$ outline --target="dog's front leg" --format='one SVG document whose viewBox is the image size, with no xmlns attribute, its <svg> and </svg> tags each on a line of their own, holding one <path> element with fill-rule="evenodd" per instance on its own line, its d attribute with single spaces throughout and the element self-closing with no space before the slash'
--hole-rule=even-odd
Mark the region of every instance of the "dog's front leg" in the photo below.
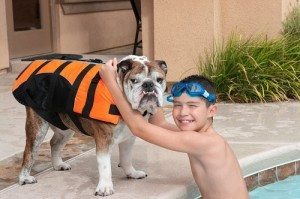
<svg viewBox="0 0 300 199">
<path fill-rule="evenodd" d="M 127 177 L 130 178 L 139 179 L 144 178 L 148 175 L 143 171 L 141 171 L 135 170 L 135 169 L 132 164 L 132 151 L 133 145 L 135 141 L 136 136 L 131 136 L 126 140 L 120 143 L 119 144 L 119 152 L 120 162 L 119 166 L 123 169 Z"/>
<path fill-rule="evenodd" d="M 106 196 L 110 195 L 114 193 L 112 181 L 111 176 L 111 157 L 110 152 L 105 152 L 97 150 L 96 155 L 97 153 L 97 159 L 99 175 L 99 181 L 98 185 L 96 189 L 95 195 Z"/>
</svg>

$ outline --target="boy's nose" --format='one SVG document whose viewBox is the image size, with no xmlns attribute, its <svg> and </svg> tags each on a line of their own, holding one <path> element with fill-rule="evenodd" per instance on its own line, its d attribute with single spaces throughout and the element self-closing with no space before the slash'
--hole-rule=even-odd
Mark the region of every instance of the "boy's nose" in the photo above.
<svg viewBox="0 0 300 199">
<path fill-rule="evenodd" d="M 188 107 L 184 105 L 181 107 L 180 114 L 181 116 L 186 115 L 188 115 L 188 111 L 189 113 L 188 108 Z"/>
</svg>

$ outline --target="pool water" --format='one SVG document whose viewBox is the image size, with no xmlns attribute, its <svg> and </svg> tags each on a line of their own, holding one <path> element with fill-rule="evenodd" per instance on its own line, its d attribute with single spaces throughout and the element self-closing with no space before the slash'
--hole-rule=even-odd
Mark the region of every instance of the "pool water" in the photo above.
<svg viewBox="0 0 300 199">
<path fill-rule="evenodd" d="M 297 176 L 291 176 L 287 178 L 284 180 L 280 181 L 261 187 L 257 188 L 254 190 L 250 192 L 250 198 L 253 199 L 300 199 L 300 175 L 295 175 Z"/>
</svg>

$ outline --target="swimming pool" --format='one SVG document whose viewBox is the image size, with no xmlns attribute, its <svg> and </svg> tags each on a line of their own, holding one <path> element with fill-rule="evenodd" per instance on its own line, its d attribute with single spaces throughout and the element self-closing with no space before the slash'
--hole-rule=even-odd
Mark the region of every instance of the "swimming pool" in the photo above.
<svg viewBox="0 0 300 199">
<path fill-rule="evenodd" d="M 250 198 L 253 199 L 300 199 L 300 175 L 294 175 L 296 176 L 291 176 L 287 178 L 284 180 L 280 181 L 261 187 L 257 188 L 254 190 L 250 192 Z"/>
</svg>

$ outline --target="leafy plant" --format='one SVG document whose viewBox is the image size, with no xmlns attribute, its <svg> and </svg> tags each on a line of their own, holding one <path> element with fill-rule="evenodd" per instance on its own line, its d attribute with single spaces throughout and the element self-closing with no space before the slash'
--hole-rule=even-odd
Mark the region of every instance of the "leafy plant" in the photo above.
<svg viewBox="0 0 300 199">
<path fill-rule="evenodd" d="M 290 99 L 300 100 L 300 33 L 299 35 L 300 26 L 299 21 L 300 13 L 298 8 L 297 17 L 290 15 L 284 24 L 284 32 L 283 36 L 277 39 L 270 40 L 262 39 L 262 37 L 253 37 L 246 39 L 242 39 L 233 33 L 225 45 L 219 46 L 210 54 L 207 53 L 205 57 L 198 62 L 199 73 L 212 78 L 216 85 L 219 100 L 223 101 L 240 102 L 267 102 L 284 101 Z"/>
<path fill-rule="evenodd" d="M 300 37 L 300 6 L 297 6 L 293 8 L 293 9 L 287 17 L 285 21 L 283 23 L 283 35 L 285 35 L 287 34 L 291 36 Z"/>
</svg>

